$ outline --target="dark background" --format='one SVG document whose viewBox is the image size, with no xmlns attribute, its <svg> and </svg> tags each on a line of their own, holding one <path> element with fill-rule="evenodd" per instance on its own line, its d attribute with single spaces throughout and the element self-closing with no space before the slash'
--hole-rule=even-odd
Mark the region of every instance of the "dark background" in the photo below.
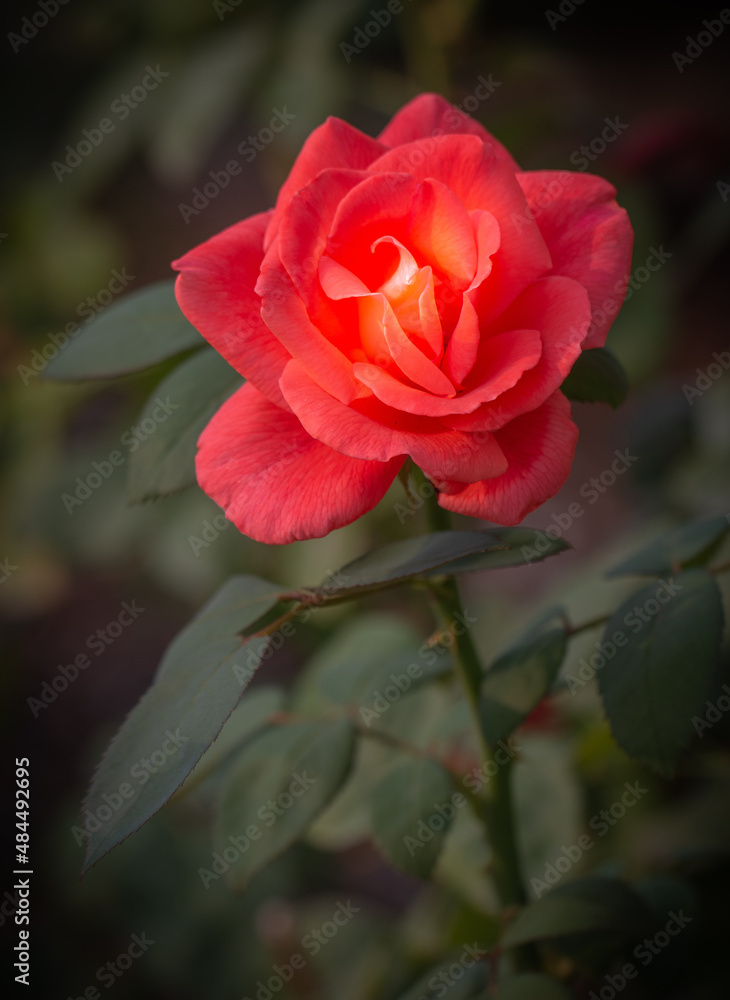
<svg viewBox="0 0 730 1000">
<path fill-rule="evenodd" d="M 401 105 L 421 90 L 436 90 L 460 104 L 489 76 L 501 85 L 473 112 L 527 168 L 574 169 L 577 152 L 616 118 L 628 126 L 590 167 L 613 182 L 635 225 L 634 270 L 656 249 L 672 256 L 627 301 L 608 341 L 632 377 L 632 395 L 620 412 L 585 405 L 574 408 L 581 432 L 574 472 L 562 494 L 527 520 L 543 527 L 580 495 L 578 488 L 628 446 L 639 458 L 630 471 L 565 533 L 576 551 L 534 571 L 469 582 L 467 596 L 490 604 L 477 641 L 492 656 L 525 614 L 557 599 L 570 600 L 577 619 L 606 611 L 618 590 L 596 580 L 611 561 L 678 520 L 730 511 L 730 379 L 721 378 L 690 406 L 683 391 L 730 343 L 727 319 L 730 205 L 721 184 L 730 184 L 730 25 L 681 73 L 673 60 L 721 6 L 581 3 L 551 30 L 543 4 L 405 0 L 403 11 L 349 63 L 341 48 L 384 2 L 242 2 L 220 17 L 207 0 L 70 1 L 15 54 L 7 37 L 39 8 L 30 2 L 5 4 L 3 34 L 3 196 L 0 204 L 3 386 L 0 407 L 0 556 L 16 568 L 0 586 L 5 750 L 0 767 L 10 781 L 15 755 L 32 759 L 32 995 L 66 1000 L 94 984 L 97 968 L 126 950 L 132 934 L 146 932 L 156 943 L 113 988 L 114 996 L 176 1000 L 243 997 L 297 937 L 291 928 L 326 915 L 344 894 L 365 900 L 366 920 L 337 939 L 315 981 L 300 984 L 290 996 L 395 997 L 429 952 L 429 903 L 415 882 L 392 872 L 368 843 L 331 855 L 307 846 L 290 852 L 237 898 L 220 884 L 204 892 L 195 872 L 211 853 L 206 796 L 171 806 L 79 882 L 81 851 L 70 832 L 94 764 L 115 728 L 147 686 L 167 642 L 230 572 L 243 570 L 291 584 L 312 583 L 379 540 L 422 528 L 418 519 L 401 529 L 387 506 L 324 540 L 273 550 L 236 535 L 233 528 L 195 555 L 190 542 L 219 511 L 197 488 L 156 504 L 125 506 L 123 469 L 70 515 L 59 498 L 92 463 L 109 455 L 165 369 L 108 383 L 67 387 L 17 370 L 107 284 L 115 267 L 135 276 L 130 291 L 170 275 L 169 261 L 230 223 L 269 206 L 307 134 L 331 113 L 375 134 Z M 691 841 L 726 849 L 730 768 L 722 725 L 711 735 L 711 764 L 695 762 L 674 783 L 651 779 L 652 804 L 622 827 L 610 849 L 636 872 Z M 588 700 L 578 725 L 557 707 L 542 737 L 556 744 L 570 730 L 572 767 L 559 771 L 566 795 L 553 797 L 559 830 L 566 802 L 587 817 L 620 781 L 638 775 L 614 747 L 594 701 Z M 657 984 L 641 995 L 720 997 L 726 976 L 719 942 L 727 877 L 716 876 L 711 904 L 720 923 L 708 928 L 690 959 L 678 952 Z M 72 173 L 59 182 L 50 165 L 108 115 L 111 101 L 140 82 L 150 63 L 170 74 Z M 34 717 L 27 703 L 131 599 L 146 610 L 63 694 Z M 268 665 L 266 680 L 287 681 L 337 620 L 322 615 Z M 179 208 L 232 158 L 243 162 L 242 172 L 187 224 Z M 297 116 L 250 164 L 235 149 L 283 108 Z M 2 974 L 13 986 L 9 955 L 16 936 L 5 916 Z M 0 892 L 12 884 L 9 848 Z M 406 609 L 427 632 L 426 614 Z M 2 803 L 12 833 L 10 792 Z"/>
</svg>

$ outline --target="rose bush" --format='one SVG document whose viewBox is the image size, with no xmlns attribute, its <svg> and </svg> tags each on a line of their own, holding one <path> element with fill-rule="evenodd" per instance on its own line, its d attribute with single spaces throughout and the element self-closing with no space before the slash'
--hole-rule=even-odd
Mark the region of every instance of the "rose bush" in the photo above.
<svg viewBox="0 0 730 1000">
<path fill-rule="evenodd" d="M 628 282 L 633 231 L 610 183 L 585 173 L 521 171 L 506 149 L 487 131 L 438 96 L 426 94 L 407 104 L 375 140 L 334 117 L 312 132 L 271 210 L 240 221 L 178 259 L 176 293 L 181 310 L 218 352 L 248 380 L 221 408 L 201 435 L 197 459 L 198 482 L 242 532 L 263 542 L 278 543 L 320 536 L 359 517 L 381 499 L 409 455 L 435 485 L 442 508 L 512 526 L 559 490 L 569 473 L 578 433 L 560 386 L 582 350 L 603 345 L 611 319 L 599 307 Z"/>
</svg>

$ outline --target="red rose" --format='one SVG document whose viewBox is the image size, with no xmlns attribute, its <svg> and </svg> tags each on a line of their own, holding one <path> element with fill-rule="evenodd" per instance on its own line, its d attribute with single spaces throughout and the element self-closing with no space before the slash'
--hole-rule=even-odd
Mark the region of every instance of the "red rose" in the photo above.
<svg viewBox="0 0 730 1000">
<path fill-rule="evenodd" d="M 244 534 L 271 544 L 319 536 L 356 519 L 379 502 L 409 455 L 436 486 L 442 508 L 512 526 L 561 489 L 570 469 L 577 433 L 560 386 L 582 349 L 601 346 L 627 285 L 632 241 L 632 229 L 611 185 L 596 176 L 562 171 L 520 171 L 506 149 L 483 128 L 436 95 L 426 94 L 401 109 L 376 141 L 334 117 L 310 135 L 280 192 L 275 208 L 234 225 L 178 259 L 177 299 L 183 312 L 217 351 L 249 381 L 219 409 L 199 439 L 198 482 Z"/>
</svg>

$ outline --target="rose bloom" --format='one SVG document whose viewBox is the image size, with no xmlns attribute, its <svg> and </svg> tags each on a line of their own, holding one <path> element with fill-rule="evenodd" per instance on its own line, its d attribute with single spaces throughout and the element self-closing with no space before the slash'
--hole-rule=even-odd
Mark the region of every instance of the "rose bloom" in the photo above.
<svg viewBox="0 0 730 1000">
<path fill-rule="evenodd" d="M 375 140 L 334 117 L 311 133 L 280 191 L 275 208 L 238 222 L 176 260 L 176 296 L 183 312 L 209 342 L 248 381 L 217 412 L 199 438 L 197 481 L 243 533 L 266 543 L 281 543 L 321 536 L 352 521 L 379 503 L 409 456 L 434 485 L 443 509 L 513 526 L 559 490 L 569 474 L 577 436 L 569 403 L 559 388 L 582 350 L 602 346 L 627 285 L 633 236 L 626 212 L 615 203 L 615 188 L 599 177 L 563 171 L 521 171 L 506 149 L 482 127 L 435 94 L 424 94 L 404 106 Z"/>
</svg>

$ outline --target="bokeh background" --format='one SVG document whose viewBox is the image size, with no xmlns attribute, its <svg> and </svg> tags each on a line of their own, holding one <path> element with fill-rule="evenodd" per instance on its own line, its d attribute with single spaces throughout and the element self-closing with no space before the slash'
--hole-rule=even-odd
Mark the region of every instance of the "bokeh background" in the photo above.
<svg viewBox="0 0 730 1000">
<path fill-rule="evenodd" d="M 727 281 L 730 258 L 730 25 L 690 62 L 675 59 L 721 7 L 689 4 L 500 3 L 471 0 L 407 0 L 374 37 L 362 33 L 384 0 L 233 0 L 69 1 L 31 38 L 13 41 L 37 4 L 5 3 L 3 38 L 3 142 L 0 254 L 2 397 L 0 404 L 0 550 L 4 726 L 3 776 L 10 781 L 15 755 L 32 759 L 33 996 L 75 998 L 96 983 L 96 969 L 127 950 L 132 935 L 145 933 L 156 942 L 113 987 L 117 999 L 187 1000 L 254 997 L 257 980 L 294 950 L 303 933 L 328 918 L 339 899 L 356 899 L 363 911 L 281 996 L 361 999 L 398 997 L 424 966 L 483 927 L 483 901 L 468 879 L 473 855 L 459 848 L 435 889 L 394 872 L 366 839 L 350 843 L 325 836 L 290 852 L 236 897 L 220 882 L 204 891 L 196 871 L 210 859 L 209 790 L 174 803 L 79 882 L 81 849 L 71 834 L 93 766 L 120 721 L 147 686 L 167 642 L 232 571 L 247 571 L 290 585 L 311 584 L 378 542 L 424 529 L 420 513 L 402 525 L 394 515 L 395 491 L 371 516 L 322 540 L 272 550 L 240 536 L 234 528 L 202 534 L 220 511 L 196 487 L 153 505 L 126 506 L 123 467 L 70 514 L 60 497 L 118 444 L 166 368 L 111 382 L 72 386 L 48 381 L 22 367 L 109 285 L 114 269 L 130 275 L 129 291 L 170 275 L 169 261 L 238 219 L 269 207 L 307 133 L 333 113 L 374 134 L 415 93 L 433 89 L 464 106 L 500 138 L 525 168 L 580 169 L 582 164 L 613 181 L 635 225 L 634 288 L 608 340 L 631 376 L 631 398 L 616 414 L 605 406 L 574 406 L 581 433 L 573 475 L 560 495 L 527 520 L 544 528 L 580 500 L 584 513 L 562 532 L 575 550 L 543 565 L 466 580 L 465 603 L 479 614 L 475 637 L 486 658 L 495 654 L 526 619 L 562 601 L 578 622 L 614 608 L 628 585 L 603 580 L 603 570 L 638 544 L 691 517 L 730 513 L 730 374 L 716 379 L 690 404 L 685 391 L 729 344 Z M 708 920 L 661 959 L 633 996 L 723 997 L 727 963 L 722 944 L 730 876 L 730 726 L 720 723 L 692 750 L 675 781 L 661 781 L 627 761 L 611 742 L 592 684 L 575 697 L 558 697 L 523 734 L 529 757 L 520 798 L 529 872 L 538 872 L 627 781 L 643 781 L 650 793 L 600 844 L 589 865 L 646 877 L 691 854 Z M 27 702 L 133 599 L 144 611 L 57 700 L 34 713 Z M 263 669 L 254 684 L 293 683 L 308 655 L 339 625 L 341 610 L 317 614 Z M 61 180 L 53 167 L 104 117 L 113 118 L 115 130 Z M 627 472 L 591 503 L 580 488 L 611 465 L 616 448 L 636 456 Z M 141 82 L 151 65 L 167 74 L 123 120 L 112 103 Z M 193 196 L 233 159 L 242 169 L 203 207 Z M 399 609 L 426 636 L 432 627 L 428 610 L 406 597 Z M 269 142 L 266 130 L 277 112 L 295 117 Z M 0 892 L 12 888 L 10 853 L 6 852 Z M 4 907 L 3 948 L 10 954 L 10 909 Z M 621 124 L 611 142 L 599 142 L 607 120 Z M 571 646 L 571 670 L 592 644 Z M 394 606 L 390 598 L 368 604 L 370 611 Z M 729 678 L 725 655 L 716 688 Z M 10 828 L 10 793 L 2 804 Z"/>
</svg>

